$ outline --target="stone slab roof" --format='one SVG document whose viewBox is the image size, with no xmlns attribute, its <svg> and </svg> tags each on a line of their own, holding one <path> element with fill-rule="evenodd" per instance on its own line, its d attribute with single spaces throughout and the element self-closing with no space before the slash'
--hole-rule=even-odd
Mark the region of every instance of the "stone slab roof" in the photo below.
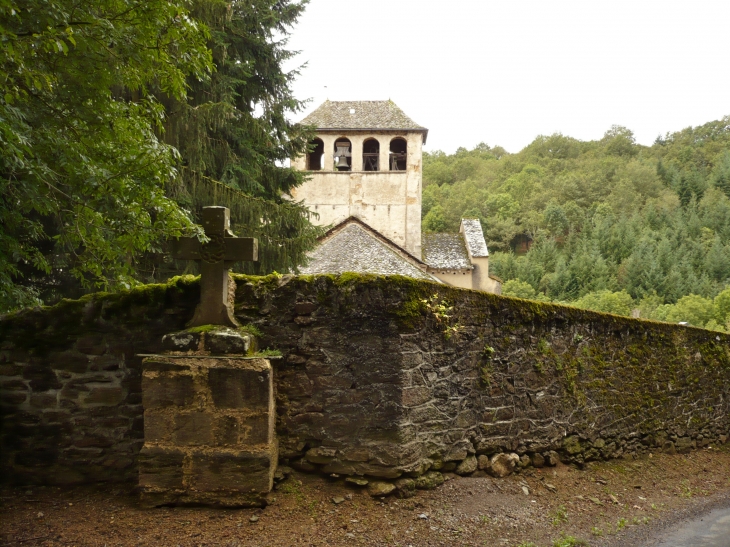
<svg viewBox="0 0 730 547">
<path fill-rule="evenodd" d="M 299 269 L 302 274 L 323 274 L 328 273 L 337 274 L 348 272 L 365 273 L 383 275 L 400 275 L 442 283 L 426 271 L 426 265 L 410 255 L 404 250 L 360 221 L 351 217 L 333 228 L 320 240 L 320 244 L 308 254 L 309 264 Z"/>
<path fill-rule="evenodd" d="M 327 100 L 300 122 L 305 125 L 312 125 L 319 129 L 383 129 L 428 131 L 424 127 L 411 120 L 393 101 L 331 101 Z"/>
<path fill-rule="evenodd" d="M 467 219 L 465 218 L 461 220 L 461 228 L 459 231 L 463 233 L 465 242 L 470 256 L 474 258 L 488 257 L 489 255 L 480 220 L 478 219 Z"/>
<path fill-rule="evenodd" d="M 472 265 L 468 255 L 464 239 L 461 234 L 441 233 L 428 233 L 422 235 L 422 246 L 423 260 L 430 268 L 444 270 L 461 270 L 472 269 Z"/>
</svg>

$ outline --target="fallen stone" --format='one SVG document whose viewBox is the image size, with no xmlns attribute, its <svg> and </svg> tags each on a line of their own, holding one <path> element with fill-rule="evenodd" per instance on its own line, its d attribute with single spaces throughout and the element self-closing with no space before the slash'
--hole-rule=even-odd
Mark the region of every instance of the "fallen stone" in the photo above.
<svg viewBox="0 0 730 547">
<path fill-rule="evenodd" d="M 253 523 L 257 522 L 259 519 L 260 518 L 256 515 L 254 515 L 250 517 L 249 521 Z"/>
<path fill-rule="evenodd" d="M 561 460 L 559 454 L 555 451 L 549 451 L 542 456 L 544 456 L 545 464 L 549 466 L 553 467 L 559 464 Z"/>
<path fill-rule="evenodd" d="M 296 460 L 290 463 L 293 468 L 303 472 L 310 473 L 317 471 L 318 468 L 316 466 L 304 459 Z"/>
<path fill-rule="evenodd" d="M 397 489 L 396 494 L 399 498 L 409 498 L 415 495 L 416 483 L 414 479 L 408 478 L 402 478 L 395 481 L 395 485 Z"/>
<path fill-rule="evenodd" d="M 544 467 L 545 463 L 545 458 L 541 455 L 542 454 L 536 453 L 532 455 L 531 459 L 532 465 L 536 468 L 540 468 Z"/>
<path fill-rule="evenodd" d="M 592 502 L 597 505 L 602 506 L 604 505 L 598 498 L 592 497 L 587 498 Z"/>
<path fill-rule="evenodd" d="M 525 455 L 521 456 L 518 464 L 520 468 L 525 468 L 531 465 L 531 460 L 529 456 L 525 454 Z"/>
<path fill-rule="evenodd" d="M 574 455 L 581 453 L 583 450 L 579 438 L 574 435 L 565 438 L 563 442 L 563 447 L 569 454 Z"/>
<path fill-rule="evenodd" d="M 474 456 L 468 456 L 458 465 L 455 471 L 457 475 L 468 475 L 472 473 L 477 470 L 478 464 L 477 458 Z"/>
<path fill-rule="evenodd" d="M 396 486 L 392 483 L 379 481 L 375 481 L 368 484 L 368 492 L 371 496 L 376 497 L 381 497 L 388 496 L 396 490 Z"/>
<path fill-rule="evenodd" d="M 501 453 L 492 457 L 490 461 L 490 468 L 489 472 L 493 477 L 502 478 L 511 474 L 519 461 L 519 456 L 513 453 L 509 454 Z"/>
<path fill-rule="evenodd" d="M 280 482 L 284 480 L 293 472 L 292 468 L 285 466 L 278 466 L 275 472 L 274 479 L 276 482 Z"/>
<path fill-rule="evenodd" d="M 675 446 L 677 453 L 684 454 L 690 452 L 692 448 L 696 446 L 695 442 L 689 437 L 681 437 L 676 440 Z"/>
<path fill-rule="evenodd" d="M 362 477 L 347 477 L 345 480 L 346 483 L 352 484 L 354 485 L 364 487 L 362 486 L 367 486 L 369 482 L 368 480 Z"/>
<path fill-rule="evenodd" d="M 339 497 L 334 497 L 332 498 L 332 502 L 337 505 L 338 505 L 344 502 L 345 501 L 345 497 L 341 497 L 337 496 Z"/>
<path fill-rule="evenodd" d="M 530 491 L 528 487 L 524 486 L 522 486 L 522 490 L 524 494 L 524 495 L 528 496 L 530 495 Z"/>
<path fill-rule="evenodd" d="M 478 469 L 481 470 L 488 470 L 491 466 L 490 460 L 488 456 L 484 455 L 480 455 L 478 458 Z"/>
<path fill-rule="evenodd" d="M 336 449 L 328 447 L 316 447 L 308 450 L 305 456 L 306 460 L 312 463 L 321 464 L 327 464 L 331 462 L 335 459 L 336 453 Z"/>
<path fill-rule="evenodd" d="M 415 488 L 420 489 L 429 490 L 437 487 L 444 483 L 444 479 L 443 474 L 437 471 L 430 471 L 424 475 L 415 479 Z"/>
</svg>

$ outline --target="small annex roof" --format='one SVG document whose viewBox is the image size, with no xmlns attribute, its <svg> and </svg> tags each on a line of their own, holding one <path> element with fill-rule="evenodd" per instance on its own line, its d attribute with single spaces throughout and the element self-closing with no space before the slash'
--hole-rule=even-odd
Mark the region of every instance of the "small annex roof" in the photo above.
<svg viewBox="0 0 730 547">
<path fill-rule="evenodd" d="M 457 233 L 427 233 L 422 235 L 422 252 L 424 261 L 431 269 L 446 270 L 471 270 L 473 267 L 469 258 L 464 240 L 461 234 Z"/>
<path fill-rule="evenodd" d="M 384 275 L 401 275 L 441 283 L 439 279 L 427 272 L 427 266 L 393 242 L 383 236 L 355 217 L 350 217 L 331 229 L 321 238 L 318 246 L 308 254 L 309 263 L 299 269 L 302 274 L 338 274 L 350 272 Z"/>
<path fill-rule="evenodd" d="M 463 234 L 468 253 L 471 258 L 480 258 L 489 256 L 488 250 L 480 220 L 463 218 L 461 222 L 460 232 Z"/>
<path fill-rule="evenodd" d="M 376 129 L 420 131 L 424 133 L 424 140 L 428 130 L 411 119 L 391 100 L 383 101 L 334 101 L 326 100 L 323 104 L 303 119 L 300 123 L 304 125 L 310 125 L 322 130 L 331 129 L 348 130 L 371 130 Z"/>
</svg>

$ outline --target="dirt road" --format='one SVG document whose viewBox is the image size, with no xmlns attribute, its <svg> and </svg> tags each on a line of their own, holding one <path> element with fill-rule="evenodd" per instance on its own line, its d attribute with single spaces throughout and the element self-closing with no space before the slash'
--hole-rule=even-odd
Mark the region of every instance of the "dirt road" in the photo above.
<svg viewBox="0 0 730 547">
<path fill-rule="evenodd" d="M 656 547 L 680 546 L 678 536 L 670 536 L 683 518 L 706 514 L 712 517 L 686 528 L 703 533 L 725 534 L 728 526 L 727 513 L 712 513 L 730 498 L 730 453 L 727 446 L 720 449 L 702 449 L 683 456 L 659 454 L 636 460 L 628 459 L 590 465 L 585 471 L 566 466 L 530 470 L 504 479 L 450 476 L 444 486 L 432 491 L 420 491 L 411 499 L 372 499 L 365 489 L 348 486 L 342 481 L 295 473 L 273 491 L 268 508 L 229 510 L 188 507 L 142 510 L 130 485 L 69 488 L 7 488 L 0 492 L 0 543 L 3 547 L 36 545 L 53 546 L 133 546 L 142 545 L 194 547 L 205 546 L 323 546 L 358 545 L 403 547 L 442 546 L 464 546 L 515 547 L 532 543 L 539 547 L 577 545 L 580 539 L 592 547 L 645 547 L 651 539 Z M 728 547 L 728 543 L 698 543 L 704 547 Z"/>
</svg>

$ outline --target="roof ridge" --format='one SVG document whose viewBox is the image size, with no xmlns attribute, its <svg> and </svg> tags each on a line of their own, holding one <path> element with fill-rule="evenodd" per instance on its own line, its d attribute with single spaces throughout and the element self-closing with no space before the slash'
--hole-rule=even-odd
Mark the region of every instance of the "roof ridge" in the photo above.
<svg viewBox="0 0 730 547">
<path fill-rule="evenodd" d="M 303 119 L 299 122 L 304 125 L 311 125 L 319 129 L 384 129 L 415 130 L 426 133 L 428 130 L 411 119 L 392 99 L 384 100 L 356 101 L 332 101 L 328 99 Z"/>
</svg>

